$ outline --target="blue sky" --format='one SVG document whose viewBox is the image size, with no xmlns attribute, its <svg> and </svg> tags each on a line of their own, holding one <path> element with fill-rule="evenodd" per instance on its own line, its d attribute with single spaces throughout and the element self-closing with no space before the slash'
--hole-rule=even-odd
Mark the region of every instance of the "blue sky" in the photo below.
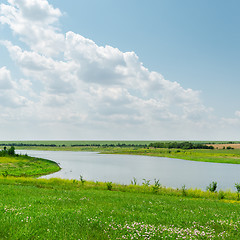
<svg viewBox="0 0 240 240">
<path fill-rule="evenodd" d="M 12 45 L 0 44 L 0 68 L 2 68 L 2 82 L 8 81 L 16 88 L 2 90 L 2 101 L 12 102 L 12 114 L 2 114 L 2 123 L 7 122 L 9 128 L 2 129 L 8 139 L 14 138 L 14 128 L 10 123 L 10 119 L 15 125 L 16 129 L 22 128 L 15 138 L 21 139 L 191 139 L 238 140 L 240 127 L 239 81 L 240 31 L 239 1 L 186 1 L 164 1 L 160 0 L 146 1 L 114 1 L 106 0 L 72 1 L 46 1 L 34 0 L 31 4 L 26 0 L 18 1 L 1 1 L 1 11 L 0 40 L 10 41 Z M 50 62 L 54 68 L 50 71 L 40 72 L 35 69 Z M 4 6 L 9 6 L 19 13 L 14 20 Z M 43 38 L 44 32 L 36 17 L 42 18 L 44 28 L 51 37 Z M 14 46 L 20 47 L 21 51 L 31 53 L 31 57 L 15 52 Z M 12 92 L 7 96 L 18 96 L 13 100 L 5 96 L 7 91 Z M 42 57 L 40 62 L 32 58 L 38 54 Z M 31 134 L 24 131 L 26 125 L 31 129 Z M 77 74 L 68 76 L 69 68 Z M 10 111 L 3 103 L 2 107 L 6 113 Z M 31 60 L 35 64 L 33 72 L 32 66 L 28 65 Z M 64 66 L 57 66 L 60 61 L 65 62 Z M 57 75 L 60 68 L 63 72 L 61 76 Z M 31 24 L 33 35 L 28 30 Z M 91 42 L 85 45 L 86 39 Z M 130 56 L 129 51 L 136 54 Z M 109 49 L 103 49 L 107 44 Z M 66 74 L 66 79 L 60 78 Z M 96 58 L 100 53 L 101 59 Z M 22 117 L 17 116 L 21 111 Z M 21 25 L 17 25 L 17 18 Z M 44 102 L 47 98 L 50 102 Z M 11 18 L 11 23 L 7 22 Z"/>
</svg>

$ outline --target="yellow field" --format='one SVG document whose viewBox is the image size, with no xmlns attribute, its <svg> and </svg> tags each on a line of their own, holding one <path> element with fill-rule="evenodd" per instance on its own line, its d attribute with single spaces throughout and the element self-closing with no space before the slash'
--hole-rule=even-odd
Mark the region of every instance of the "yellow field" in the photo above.
<svg viewBox="0 0 240 240">
<path fill-rule="evenodd" d="M 231 147 L 235 149 L 240 149 L 240 144 L 212 144 L 214 145 L 209 145 L 207 146 L 212 146 L 216 149 L 224 149 L 222 148 L 226 147 L 224 148 Z"/>
</svg>

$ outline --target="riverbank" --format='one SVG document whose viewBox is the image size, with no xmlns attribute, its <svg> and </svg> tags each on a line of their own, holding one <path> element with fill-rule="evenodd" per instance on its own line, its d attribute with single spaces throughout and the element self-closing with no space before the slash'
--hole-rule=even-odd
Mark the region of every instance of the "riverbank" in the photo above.
<svg viewBox="0 0 240 240">
<path fill-rule="evenodd" d="M 237 193 L 231 193 L 235 199 L 229 200 L 225 199 L 219 200 L 218 193 L 203 192 L 201 198 L 196 198 L 190 195 L 190 190 L 169 190 L 162 188 L 157 188 L 153 191 L 153 186 L 117 185 L 113 184 L 110 190 L 110 183 L 101 183 L 81 181 L 53 179 L 49 180 L 43 179 L 0 177 L 0 189 L 2 197 L 0 199 L 0 239 L 102 239 L 159 239 L 163 238 L 172 239 L 240 239 L 239 222 L 240 203 L 236 201 Z"/>
<path fill-rule="evenodd" d="M 19 177 L 23 176 L 28 177 L 32 176 L 33 177 L 45 175 L 53 173 L 58 171 L 61 169 L 57 163 L 46 159 L 31 157 L 30 156 L 14 154 L 13 156 L 5 155 L 7 156 L 1 156 L 0 159 L 0 176 L 10 176 Z"/>
</svg>

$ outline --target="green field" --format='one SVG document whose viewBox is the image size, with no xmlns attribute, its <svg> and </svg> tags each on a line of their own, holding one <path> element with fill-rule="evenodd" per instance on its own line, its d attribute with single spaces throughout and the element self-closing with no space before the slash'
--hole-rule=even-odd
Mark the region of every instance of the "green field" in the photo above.
<svg viewBox="0 0 240 240">
<path fill-rule="evenodd" d="M 215 193 L 208 193 L 210 198 L 205 198 L 203 193 L 202 198 L 194 198 L 190 196 L 182 196 L 181 192 L 177 195 L 166 191 L 152 192 L 150 187 L 144 191 L 144 187 L 138 186 L 126 186 L 121 189 L 114 185 L 111 191 L 107 190 L 106 184 L 85 182 L 84 185 L 79 181 L 62 180 L 56 179 L 51 180 L 19 178 L 0 178 L 0 190 L 1 194 L 0 203 L 0 239 L 98 239 L 240 239 L 240 206 L 237 200 L 218 200 Z"/>
</svg>

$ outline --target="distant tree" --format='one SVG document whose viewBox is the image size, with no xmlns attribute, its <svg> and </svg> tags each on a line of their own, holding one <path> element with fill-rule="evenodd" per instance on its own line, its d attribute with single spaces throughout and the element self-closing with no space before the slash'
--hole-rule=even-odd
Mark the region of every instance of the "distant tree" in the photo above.
<svg viewBox="0 0 240 240">
<path fill-rule="evenodd" d="M 11 146 L 9 150 L 8 148 L 8 155 L 15 155 L 15 147 L 13 146 Z"/>
</svg>

